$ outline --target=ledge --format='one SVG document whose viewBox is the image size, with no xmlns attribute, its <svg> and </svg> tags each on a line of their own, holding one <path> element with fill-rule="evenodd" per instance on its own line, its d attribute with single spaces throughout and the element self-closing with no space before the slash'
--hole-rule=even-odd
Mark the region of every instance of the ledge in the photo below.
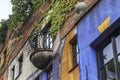
<svg viewBox="0 0 120 80">
<path fill-rule="evenodd" d="M 94 49 L 97 49 L 101 47 L 100 44 L 103 43 L 109 42 L 112 35 L 113 36 L 114 35 L 115 36 L 120 33 L 120 17 L 111 25 L 100 35 L 90 44 Z"/>
</svg>

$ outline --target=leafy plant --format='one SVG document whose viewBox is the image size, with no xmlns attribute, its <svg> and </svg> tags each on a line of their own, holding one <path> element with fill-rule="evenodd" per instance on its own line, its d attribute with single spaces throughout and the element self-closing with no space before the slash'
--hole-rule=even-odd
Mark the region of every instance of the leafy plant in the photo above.
<svg viewBox="0 0 120 80">
<path fill-rule="evenodd" d="M 50 18 L 52 22 L 51 25 L 52 26 L 51 31 L 52 37 L 54 40 L 55 36 L 56 38 L 57 32 L 63 24 L 66 18 L 68 17 L 67 12 L 70 12 L 71 10 L 74 6 L 77 1 L 78 0 L 59 0 L 55 2 L 56 3 L 52 5 L 52 12 L 49 14 L 47 15 L 50 15 Z"/>
<path fill-rule="evenodd" d="M 0 42 L 4 43 L 6 35 L 8 29 L 7 22 L 9 22 L 5 20 L 1 20 L 0 25 Z"/>
<path fill-rule="evenodd" d="M 12 11 L 13 14 L 10 16 L 8 24 L 10 30 L 13 30 L 13 28 L 16 28 L 20 22 L 24 22 L 28 20 L 29 16 L 36 10 L 39 9 L 40 6 L 44 0 L 11 0 L 12 6 L 13 4 Z"/>
</svg>

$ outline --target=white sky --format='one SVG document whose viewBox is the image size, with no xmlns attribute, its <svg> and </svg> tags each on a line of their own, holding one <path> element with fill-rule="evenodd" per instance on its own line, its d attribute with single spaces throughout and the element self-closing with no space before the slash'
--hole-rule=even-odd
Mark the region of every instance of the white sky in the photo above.
<svg viewBox="0 0 120 80">
<path fill-rule="evenodd" d="M 8 19 L 10 14 L 12 14 L 12 6 L 10 2 L 10 0 L 0 0 L 0 22 L 2 18 L 3 19 Z"/>
</svg>

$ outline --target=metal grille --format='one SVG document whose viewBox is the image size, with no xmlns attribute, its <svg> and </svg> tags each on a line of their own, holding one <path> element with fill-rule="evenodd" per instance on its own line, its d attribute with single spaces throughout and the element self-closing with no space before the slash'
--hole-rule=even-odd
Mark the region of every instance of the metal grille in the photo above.
<svg viewBox="0 0 120 80">
<path fill-rule="evenodd" d="M 30 41 L 29 39 L 32 49 L 33 48 L 36 50 L 49 50 L 53 48 L 53 41 L 51 37 L 51 34 L 49 33 L 35 33 L 30 37 Z"/>
</svg>

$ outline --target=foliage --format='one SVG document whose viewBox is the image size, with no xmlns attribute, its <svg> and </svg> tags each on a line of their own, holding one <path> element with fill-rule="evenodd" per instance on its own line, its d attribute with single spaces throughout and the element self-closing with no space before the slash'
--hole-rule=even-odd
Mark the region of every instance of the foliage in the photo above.
<svg viewBox="0 0 120 80">
<path fill-rule="evenodd" d="M 18 22 L 17 21 L 17 17 L 12 15 L 11 14 L 8 20 L 8 24 L 7 24 L 9 29 L 12 30 L 13 30 L 13 28 L 17 27 Z"/>
<path fill-rule="evenodd" d="M 13 13 L 9 18 L 9 20 L 8 25 L 10 30 L 11 30 L 16 27 L 18 27 L 16 26 L 20 23 L 18 22 L 24 22 L 24 21 L 28 19 L 26 18 L 28 18 L 32 8 L 32 2 L 31 4 L 29 0 L 11 0 L 12 6 L 12 13 Z"/>
<path fill-rule="evenodd" d="M 12 11 L 13 14 L 11 15 L 10 16 L 8 20 L 4 22 L 5 21 L 1 22 L 0 33 L 0 39 L 1 39 L 0 41 L 4 41 L 8 27 L 11 31 L 12 30 L 17 27 L 19 23 L 23 22 L 24 23 L 36 9 L 39 9 L 40 5 L 45 1 L 47 0 L 11 0 L 12 6 L 13 4 Z M 54 39 L 56 36 L 57 32 L 63 24 L 66 18 L 68 17 L 67 12 L 71 11 L 71 10 L 74 6 L 77 1 L 78 0 L 56 0 L 56 2 L 52 4 L 52 8 L 51 6 L 52 12 L 47 14 L 44 13 L 47 17 L 49 14 L 50 18 L 49 18 L 51 21 L 51 27 L 52 25 L 51 30 L 52 38 Z M 39 27 L 42 26 L 37 24 L 37 22 L 35 25 Z"/>
<path fill-rule="evenodd" d="M 9 22 L 5 20 L 1 20 L 0 25 L 0 42 L 4 42 L 5 40 L 6 34 L 8 29 L 7 22 Z"/>
<path fill-rule="evenodd" d="M 10 30 L 14 30 L 12 29 L 17 27 L 19 23 L 27 21 L 27 20 L 29 17 L 33 12 L 34 11 L 39 8 L 42 3 L 44 0 L 11 0 L 12 6 L 13 4 L 12 9 L 12 13 L 14 13 L 10 16 L 8 25 Z"/>
<path fill-rule="evenodd" d="M 10 15 L 8 20 L 6 22 L 5 20 L 0 22 L 1 23 L 0 30 L 0 42 L 4 42 L 6 35 L 7 29 L 10 29 L 11 31 L 18 26 L 19 23 L 23 22 L 24 24 L 25 20 L 26 22 L 29 17 L 33 12 L 33 10 L 34 12 L 37 8 L 38 10 L 43 1 L 46 1 L 44 0 L 11 0 L 12 8 L 12 15 Z"/>
<path fill-rule="evenodd" d="M 60 1 L 56 1 L 55 4 L 52 5 L 52 12 L 49 14 L 47 15 L 50 15 L 50 18 L 52 22 L 51 25 L 52 26 L 51 30 L 52 38 L 55 38 L 57 34 L 57 32 L 60 28 L 64 22 L 67 17 L 68 17 L 67 12 L 71 11 L 71 10 L 74 6 L 77 1 L 78 0 L 58 0 Z"/>
<path fill-rule="evenodd" d="M 38 9 L 44 0 L 31 0 L 32 5 L 33 9 L 33 12 Z"/>
<path fill-rule="evenodd" d="M 30 12 L 32 7 L 32 3 L 28 0 L 11 0 L 12 6 L 13 4 L 12 11 L 14 16 L 17 17 L 17 21 L 19 22 L 20 21 L 25 21 L 29 15 Z"/>
</svg>

